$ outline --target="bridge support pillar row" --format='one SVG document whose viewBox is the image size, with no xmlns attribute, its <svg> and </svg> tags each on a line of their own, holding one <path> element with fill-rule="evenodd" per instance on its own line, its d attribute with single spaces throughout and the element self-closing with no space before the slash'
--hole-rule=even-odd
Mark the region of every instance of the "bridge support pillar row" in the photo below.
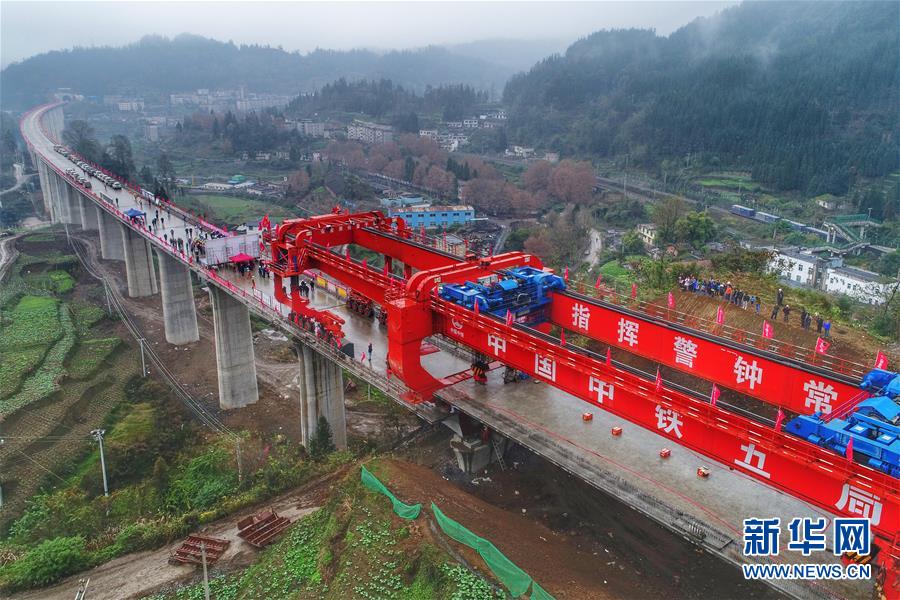
<svg viewBox="0 0 900 600">
<path fill-rule="evenodd" d="M 193 291 L 189 268 L 183 264 L 162 251 L 157 251 L 166 340 L 171 344 L 180 345 L 198 341 L 199 335 L 196 312 L 193 297 Z"/>
<path fill-rule="evenodd" d="M 316 352 L 309 346 L 298 343 L 297 348 L 300 365 L 300 402 L 301 440 L 304 446 L 308 448 L 316 433 L 319 419 L 324 416 L 331 428 L 333 442 L 338 450 L 345 450 L 347 446 L 346 420 L 345 415 L 343 371 L 339 365 Z"/>
<path fill-rule="evenodd" d="M 83 231 L 98 230 L 97 216 L 93 202 L 82 194 L 77 192 L 76 194 L 79 207 L 80 221 Z"/>
<path fill-rule="evenodd" d="M 257 402 L 259 397 L 249 308 L 215 285 L 209 284 L 209 290 L 213 314 L 220 407 L 224 409 L 241 408 Z"/>
<path fill-rule="evenodd" d="M 158 290 L 155 268 L 149 242 L 144 238 L 124 225 L 120 225 L 126 265 L 127 284 L 129 297 L 144 297 L 156 294 Z"/>
<path fill-rule="evenodd" d="M 124 260 L 125 258 L 122 234 L 119 229 L 119 224 L 111 216 L 98 206 L 95 206 L 99 232 L 101 251 L 101 258 L 108 260 Z"/>
</svg>

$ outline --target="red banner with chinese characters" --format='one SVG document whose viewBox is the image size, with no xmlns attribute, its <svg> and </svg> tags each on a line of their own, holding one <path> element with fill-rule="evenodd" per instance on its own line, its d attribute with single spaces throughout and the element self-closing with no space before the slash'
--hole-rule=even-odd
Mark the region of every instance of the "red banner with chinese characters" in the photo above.
<svg viewBox="0 0 900 600">
<path fill-rule="evenodd" d="M 812 503 L 831 513 L 872 518 L 873 529 L 886 537 L 893 536 L 900 524 L 900 493 L 897 480 L 885 474 L 849 461 L 841 456 L 762 424 L 711 405 L 706 399 L 699 399 L 665 387 L 657 393 L 654 382 L 611 366 L 570 346 L 563 348 L 552 338 L 505 325 L 502 320 L 474 313 L 449 303 L 441 303 L 439 331 L 446 336 L 589 403 L 593 404 L 766 483 Z"/>
<path fill-rule="evenodd" d="M 793 365 L 784 360 L 767 357 L 764 353 L 732 343 L 732 347 L 725 345 L 724 340 L 712 340 L 699 332 L 685 333 L 665 323 L 646 316 L 625 314 L 579 298 L 562 294 L 554 294 L 550 308 L 550 320 L 555 324 L 575 332 L 696 376 L 800 414 L 830 413 L 833 408 L 859 394 L 859 387 Z"/>
</svg>

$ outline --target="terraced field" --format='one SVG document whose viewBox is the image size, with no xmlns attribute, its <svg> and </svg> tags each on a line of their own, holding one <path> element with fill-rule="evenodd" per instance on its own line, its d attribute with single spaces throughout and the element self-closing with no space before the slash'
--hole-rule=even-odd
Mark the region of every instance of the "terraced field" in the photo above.
<svg viewBox="0 0 900 600">
<path fill-rule="evenodd" d="M 122 343 L 113 323 L 93 300 L 99 289 L 93 282 L 80 280 L 80 271 L 74 256 L 66 254 L 65 237 L 48 232 L 32 234 L 17 241 L 19 255 L 0 288 L 0 426 L 6 441 L 0 449 L 0 471 L 4 492 L 4 503 L 0 517 L 0 525 L 15 517 L 24 506 L 25 499 L 35 493 L 43 480 L 59 478 L 58 466 L 89 447 L 89 431 L 103 422 L 104 418 L 123 397 L 125 383 L 138 372 L 132 351 L 117 352 Z"/>
</svg>

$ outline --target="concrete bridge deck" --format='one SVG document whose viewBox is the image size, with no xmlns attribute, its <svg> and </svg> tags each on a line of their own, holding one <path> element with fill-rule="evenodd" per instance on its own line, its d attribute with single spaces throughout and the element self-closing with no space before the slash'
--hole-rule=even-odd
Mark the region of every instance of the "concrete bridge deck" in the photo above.
<svg viewBox="0 0 900 600">
<path fill-rule="evenodd" d="M 806 503 L 753 480 L 650 431 L 628 423 L 543 383 L 523 382 L 504 386 L 499 370 L 490 374 L 486 387 L 468 380 L 440 391 L 438 398 L 452 408 L 467 414 L 683 536 L 734 563 L 747 562 L 741 555 L 742 522 L 743 518 L 778 516 L 785 522 L 796 516 L 834 518 Z M 346 340 L 356 345 L 356 360 L 345 359 L 287 321 L 283 307 L 270 308 L 273 297 L 271 280 L 255 277 L 255 290 L 250 279 L 223 268 L 216 276 L 199 265 L 180 262 L 196 275 L 329 359 L 342 362 L 342 367 L 388 391 L 400 403 L 398 391 L 385 378 L 386 329 L 347 310 L 334 296 L 317 289 L 312 298 L 313 308 L 327 308 L 345 319 Z M 116 215 L 112 206 L 99 206 L 91 227 L 89 209 L 82 220 L 70 206 L 53 208 L 60 221 L 79 224 L 87 229 L 103 229 L 102 216 L 116 221 L 150 243 L 161 254 L 179 262 L 183 259 L 162 241 L 162 230 L 156 238 Z M 864 597 L 871 586 L 864 583 L 834 582 L 779 582 L 775 587 L 797 598 L 843 598 Z M 44 135 L 35 111 L 23 120 L 23 132 L 43 161 L 62 172 L 73 164 L 52 149 L 54 143 Z M 435 376 L 444 376 L 466 370 L 469 361 L 444 351 L 424 356 L 422 363 Z M 93 180 L 94 190 L 111 198 L 121 212 L 133 207 L 147 212 L 151 219 L 156 208 L 126 190 L 104 189 L 103 183 Z M 186 239 L 186 228 L 198 228 L 176 212 L 159 211 L 166 216 L 165 233 Z M 49 172 L 42 171 L 41 179 L 46 191 L 70 183 L 61 177 L 49 181 Z M 444 413 L 438 407 L 426 406 L 408 407 L 433 420 Z M 375 349 L 371 366 L 357 359 L 371 341 Z M 778 562 L 810 562 L 799 554 L 783 551 Z M 811 556 L 817 562 L 837 562 L 829 552 Z M 696 470 L 701 465 L 712 469 L 709 479 L 698 478 Z M 583 422 L 580 415 L 587 409 L 594 413 L 593 422 Z M 672 448 L 671 458 L 660 459 L 659 450 L 664 447 Z M 610 436 L 611 426 L 623 426 L 622 437 Z M 79 191 L 80 202 L 100 203 Z"/>
</svg>

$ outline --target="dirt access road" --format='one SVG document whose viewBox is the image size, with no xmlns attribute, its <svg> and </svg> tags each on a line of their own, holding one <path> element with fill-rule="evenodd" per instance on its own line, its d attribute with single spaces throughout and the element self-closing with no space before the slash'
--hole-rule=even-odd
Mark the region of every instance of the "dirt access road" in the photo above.
<svg viewBox="0 0 900 600">
<path fill-rule="evenodd" d="M 189 565 L 173 565 L 168 563 L 168 558 L 180 544 L 182 539 L 158 549 L 125 555 L 88 571 L 73 576 L 52 587 L 13 595 L 11 600 L 71 600 L 82 578 L 90 578 L 87 597 L 93 600 L 119 600 L 144 597 L 163 587 L 168 587 L 181 582 L 188 583 L 200 577 L 199 569 Z M 255 561 L 259 551 L 237 537 L 236 522 L 246 516 L 260 511 L 265 506 L 294 521 L 310 513 L 323 504 L 330 495 L 332 489 L 352 468 L 347 466 L 335 473 L 326 476 L 290 492 L 263 505 L 249 508 L 204 526 L 198 533 L 232 541 L 231 545 L 219 561 L 210 570 L 210 576 L 245 567 Z"/>
</svg>

